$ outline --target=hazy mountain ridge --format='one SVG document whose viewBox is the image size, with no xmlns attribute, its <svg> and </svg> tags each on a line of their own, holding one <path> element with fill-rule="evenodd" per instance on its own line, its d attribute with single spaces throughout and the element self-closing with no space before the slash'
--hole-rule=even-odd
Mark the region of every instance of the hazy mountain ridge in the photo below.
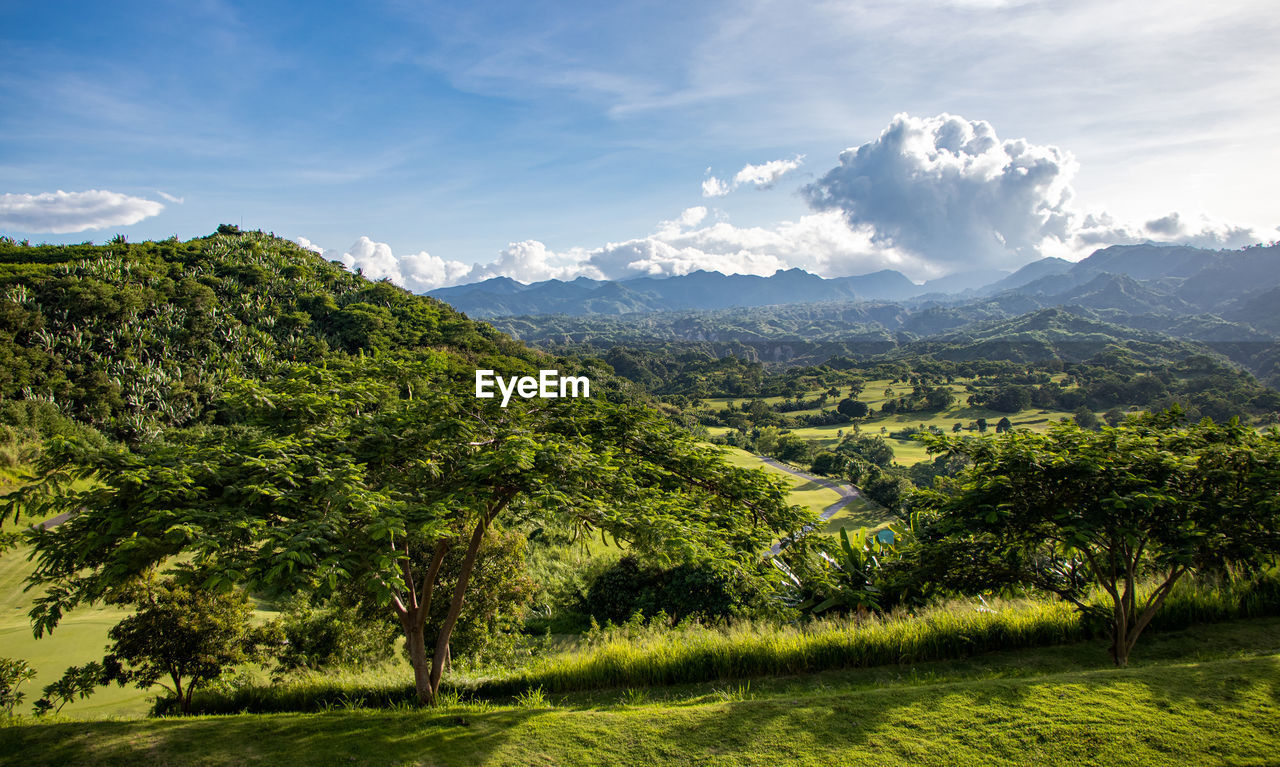
<svg viewBox="0 0 1280 767">
<path fill-rule="evenodd" d="M 1215 251 L 1183 246 L 1145 245 L 1102 248 L 1077 264 L 1051 257 L 1033 262 L 1011 274 L 987 271 L 962 272 L 918 285 L 892 269 L 869 274 L 827 279 L 795 268 L 766 277 L 701 271 L 671 278 L 642 277 L 619 281 L 551 280 L 525 285 L 505 277 L 432 291 L 428 294 L 470 315 L 483 318 L 553 314 L 578 315 L 703 310 L 829 302 L 900 301 L 911 305 L 995 300 L 1008 311 L 1019 313 L 1049 306 L 1070 305 L 1132 313 L 1230 313 L 1237 322 L 1272 324 L 1263 307 L 1248 300 L 1280 286 L 1280 247 L 1275 245 L 1235 251 Z"/>
<path fill-rule="evenodd" d="M 565 312 L 490 319 L 497 327 L 538 345 L 667 342 L 696 344 L 713 355 L 734 354 L 767 362 L 820 364 L 826 355 L 864 356 L 904 348 L 951 357 L 990 356 L 1008 359 L 1085 358 L 1116 342 L 1139 354 L 1154 354 L 1158 345 L 1181 354 L 1217 352 L 1269 381 L 1280 380 L 1280 251 L 1275 245 L 1230 252 L 1144 245 L 1106 248 L 1075 264 L 1057 259 L 1038 260 L 980 290 L 956 295 L 928 295 L 896 300 L 781 301 L 773 306 L 711 307 L 613 315 Z M 1056 319 L 1041 329 L 1018 324 L 1032 317 Z M 790 278 L 809 284 L 841 283 L 801 274 Z M 703 273 L 698 278 L 704 288 L 723 276 Z M 775 278 L 748 278 L 758 291 Z M 649 289 L 682 278 L 642 282 Z"/>
</svg>

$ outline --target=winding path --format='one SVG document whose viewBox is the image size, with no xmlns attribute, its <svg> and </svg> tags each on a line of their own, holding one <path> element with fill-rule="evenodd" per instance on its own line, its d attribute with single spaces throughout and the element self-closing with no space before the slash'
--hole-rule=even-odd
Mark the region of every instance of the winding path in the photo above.
<svg viewBox="0 0 1280 767">
<path fill-rule="evenodd" d="M 72 512 L 64 512 L 41 522 L 29 526 L 34 529 L 40 529 L 47 530 L 57 526 L 69 519 Z"/>
<path fill-rule="evenodd" d="M 796 535 L 805 535 L 812 531 L 817 525 L 828 520 L 844 507 L 857 498 L 861 497 L 861 491 L 856 487 L 847 483 L 835 483 L 830 480 L 812 475 L 771 458 L 763 456 L 755 456 L 767 464 L 805 480 L 836 491 L 842 496 L 839 500 L 823 509 L 819 517 L 819 522 L 802 528 Z M 779 541 L 770 550 L 770 556 L 778 554 L 782 547 L 784 541 Z"/>
</svg>

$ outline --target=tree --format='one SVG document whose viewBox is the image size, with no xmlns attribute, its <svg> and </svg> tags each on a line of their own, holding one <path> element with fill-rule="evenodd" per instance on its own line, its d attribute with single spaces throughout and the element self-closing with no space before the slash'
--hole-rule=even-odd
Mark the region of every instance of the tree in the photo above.
<svg viewBox="0 0 1280 767">
<path fill-rule="evenodd" d="M 997 423 L 995 431 L 998 435 L 1009 431 L 1012 429 L 1012 423 L 1007 416 L 1002 418 Z"/>
<path fill-rule="evenodd" d="M 892 448 L 883 437 L 866 435 L 852 435 L 844 437 L 836 448 L 836 452 L 849 458 L 860 459 L 876 466 L 887 467 L 894 460 L 894 453 Z"/>
<path fill-rule="evenodd" d="M 17 689 L 35 677 L 35 671 L 24 659 L 0 658 L 0 708 L 3 708 L 8 716 L 12 716 L 15 708 L 25 698 L 25 693 Z"/>
<path fill-rule="evenodd" d="M 182 713 L 189 713 L 193 692 L 218 678 L 228 668 L 264 657 L 264 649 L 277 641 L 278 626 L 254 627 L 251 622 L 253 605 L 242 592 L 231 590 L 222 592 L 181 585 L 172 579 L 148 578 L 124 592 L 122 597 L 137 605 L 138 611 L 109 630 L 108 637 L 113 641 L 103 662 L 106 678 L 124 684 L 131 682 L 141 689 L 146 689 L 157 683 L 169 691 Z M 93 679 L 95 669 L 87 673 Z"/>
<path fill-rule="evenodd" d="M 929 409 L 934 410 L 942 410 L 951 406 L 955 402 L 955 397 L 951 390 L 943 385 L 929 390 L 925 396 L 926 401 Z"/>
<path fill-rule="evenodd" d="M 1118 407 L 1112 407 L 1105 412 L 1103 416 L 1104 419 L 1108 425 L 1114 427 L 1122 423 L 1125 417 L 1125 413 Z"/>
<path fill-rule="evenodd" d="M 824 450 L 818 453 L 814 458 L 810 470 L 815 474 L 827 476 L 834 476 L 842 473 L 847 463 L 847 458 L 834 452 Z"/>
<path fill-rule="evenodd" d="M 219 420 L 233 425 L 175 431 L 137 453 L 116 447 L 95 448 L 72 438 L 50 442 L 40 467 L 46 479 L 5 498 L 9 514 L 26 504 L 41 512 L 72 511 L 69 521 L 33 539 L 37 564 L 31 581 L 48 589 L 32 611 L 36 633 L 52 629 L 69 608 L 110 598 L 141 572 L 166 566 L 188 583 L 215 590 L 238 584 L 269 593 L 311 592 L 321 599 L 339 592 L 358 591 L 392 613 L 403 631 L 420 701 L 433 704 L 482 543 L 501 514 L 527 520 L 554 514 L 582 534 L 596 532 L 628 540 L 636 551 L 678 561 L 700 556 L 747 564 L 773 540 L 810 522 L 812 513 L 786 503 L 781 483 L 760 472 L 730 467 L 717 449 L 702 444 L 649 408 L 614 403 L 605 395 L 584 399 L 513 400 L 505 408 L 442 375 L 447 359 L 428 357 L 422 362 L 373 361 L 287 367 L 267 382 L 231 381 L 217 406 Z M 428 644 L 427 623 L 447 555 L 462 552 L 445 611 Z M 89 489 L 67 488 L 68 481 L 93 476 L 101 483 Z"/>
<path fill-rule="evenodd" d="M 43 687 L 43 696 L 34 703 L 34 711 L 38 716 L 50 712 L 59 713 L 66 704 L 78 699 L 85 699 L 94 693 L 98 687 L 110 683 L 110 679 L 103 664 L 93 660 L 83 666 L 70 666 L 59 680 Z"/>
<path fill-rule="evenodd" d="M 838 412 L 851 418 L 861 418 L 869 414 L 870 409 L 867 404 L 850 398 L 842 399 L 838 404 L 836 408 Z"/>
<path fill-rule="evenodd" d="M 1231 567 L 1249 569 L 1274 560 L 1280 548 L 1280 432 L 1263 436 L 1234 422 L 1220 426 L 1207 421 L 1191 427 L 1177 428 L 1181 413 L 1171 412 L 1132 420 L 1119 427 L 1090 431 L 1063 420 L 1044 434 L 1013 430 L 996 439 L 925 437 L 931 451 L 960 455 L 974 462 L 949 493 L 928 493 L 923 504 L 938 514 L 938 528 L 962 550 L 986 552 L 993 561 L 987 571 L 992 582 L 1025 583 L 1045 589 L 1087 611 L 1090 587 L 1100 586 L 1111 599 L 1112 658 L 1123 667 L 1137 639 L 1180 578 L 1189 572 Z"/>
<path fill-rule="evenodd" d="M 1095 429 L 1099 424 L 1099 420 L 1093 410 L 1085 405 L 1080 405 L 1073 413 L 1073 420 L 1075 424 L 1084 429 Z"/>
</svg>

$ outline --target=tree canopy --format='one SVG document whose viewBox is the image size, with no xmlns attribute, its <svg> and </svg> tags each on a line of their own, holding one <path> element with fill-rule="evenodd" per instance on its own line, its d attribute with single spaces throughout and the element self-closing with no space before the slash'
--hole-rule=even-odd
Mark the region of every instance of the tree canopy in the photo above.
<svg viewBox="0 0 1280 767">
<path fill-rule="evenodd" d="M 964 552 L 969 564 L 946 563 L 953 573 L 969 572 L 989 584 L 1024 583 L 1048 590 L 1084 609 L 1095 585 L 1105 591 L 1111 602 L 1112 652 L 1116 664 L 1125 665 L 1135 642 L 1179 579 L 1188 572 L 1258 567 L 1275 559 L 1280 547 L 1280 433 L 1260 434 L 1237 423 L 1178 426 L 1180 414 L 1174 411 L 1131 419 L 1121 426 L 1092 431 L 1064 421 L 1043 434 L 1014 430 L 995 438 L 925 436 L 931 450 L 961 456 L 973 463 L 946 491 L 926 494 L 918 503 L 937 514 L 936 528 L 952 544 L 947 551 Z"/>
<path fill-rule="evenodd" d="M 595 399 L 513 401 L 506 409 L 463 391 L 427 364 L 368 361 L 326 367 L 291 365 L 267 381 L 231 380 L 216 406 L 221 424 L 166 432 L 161 439 L 134 450 L 71 438 L 53 440 L 41 462 L 43 480 L 6 499 L 10 513 L 21 507 L 32 513 L 71 512 L 71 519 L 54 530 L 34 534 L 36 567 L 32 582 L 47 588 L 32 612 L 37 632 L 53 629 L 67 609 L 110 598 L 146 572 L 164 566 L 201 588 L 224 589 L 236 584 L 266 592 L 362 590 L 393 610 L 403 625 L 422 701 L 432 702 L 480 543 L 501 514 L 517 519 L 552 513 L 568 520 L 582 534 L 609 534 L 638 550 L 675 560 L 704 555 L 747 563 L 776 538 L 809 522 L 809 513 L 787 504 L 780 484 L 762 474 L 730 467 L 717 453 L 646 407 Z M 437 627 L 434 649 L 427 648 L 424 628 L 444 558 L 455 547 L 465 552 L 447 614 Z M 90 489 L 70 490 L 68 480 L 96 479 Z"/>
</svg>

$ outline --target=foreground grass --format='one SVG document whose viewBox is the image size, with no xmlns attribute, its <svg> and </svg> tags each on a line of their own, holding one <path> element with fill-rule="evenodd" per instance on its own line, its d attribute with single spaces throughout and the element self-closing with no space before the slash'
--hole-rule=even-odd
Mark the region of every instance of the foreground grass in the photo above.
<svg viewBox="0 0 1280 767">
<path fill-rule="evenodd" d="M 535 693 L 602 701 L 628 688 L 666 697 L 701 685 L 760 684 L 795 675 L 848 670 L 864 678 L 896 678 L 902 668 L 916 669 L 928 664 L 989 663 L 993 653 L 1041 648 L 1052 657 L 1071 657 L 1105 633 L 1105 627 L 1081 616 L 1063 603 L 1038 600 L 991 601 L 987 603 L 959 601 L 935 606 L 911 615 L 902 614 L 860 621 L 836 618 L 798 626 L 746 621 L 717 627 L 628 624 L 588 634 L 575 646 L 540 656 L 527 666 L 491 670 L 485 675 L 450 677 L 449 688 L 473 700 L 508 701 Z M 415 697 L 405 667 L 338 673 L 302 674 L 276 684 L 249 678 L 227 690 L 198 693 L 192 705 L 198 713 L 322 711 L 338 707 L 393 707 L 408 705 Z M 1160 645 L 1159 635 L 1201 625 L 1216 642 L 1229 631 L 1205 625 L 1246 617 L 1255 618 L 1280 615 L 1280 583 L 1269 579 L 1218 585 L 1191 581 L 1179 586 L 1146 632 L 1140 649 L 1144 655 Z M 1077 660 L 1077 667 L 1107 661 L 1104 643 Z M 1243 644 L 1280 652 L 1273 636 L 1253 638 Z"/>
<path fill-rule="evenodd" d="M 28 765 L 291 764 L 325 765 L 450 764 L 815 764 L 1098 764 L 1102 765 L 1189 764 L 1273 765 L 1280 750 L 1280 656 L 1266 654 L 1144 665 L 1122 670 L 1099 668 L 999 678 L 960 678 L 937 682 L 868 687 L 851 683 L 846 674 L 804 676 L 780 691 L 737 687 L 691 700 L 647 702 L 638 694 L 625 705 L 549 704 L 534 700 L 520 707 L 458 706 L 432 711 L 350 711 L 315 714 L 242 715 L 178 720 L 113 721 L 15 725 L 0 729 L 0 759 Z"/>
</svg>

